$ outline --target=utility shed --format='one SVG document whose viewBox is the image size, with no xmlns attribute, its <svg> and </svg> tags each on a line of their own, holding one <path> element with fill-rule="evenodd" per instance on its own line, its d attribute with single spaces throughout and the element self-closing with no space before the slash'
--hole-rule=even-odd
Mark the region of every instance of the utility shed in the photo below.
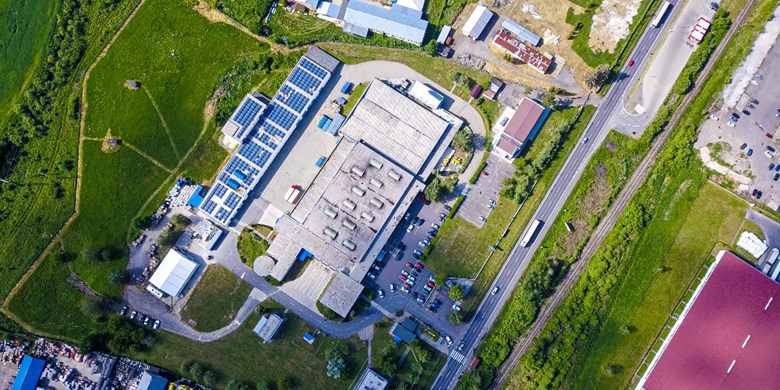
<svg viewBox="0 0 780 390">
<path fill-rule="evenodd" d="M 479 5 L 470 16 L 464 25 L 462 30 L 463 34 L 474 40 L 478 40 L 483 31 L 493 16 L 493 13 L 484 6 Z"/>
<path fill-rule="evenodd" d="M 444 25 L 436 41 L 440 44 L 444 44 L 446 43 L 446 39 L 448 38 L 450 34 L 452 29 L 449 25 Z"/>
<path fill-rule="evenodd" d="M 198 268 L 198 264 L 186 257 L 185 254 L 175 248 L 170 250 L 150 279 L 150 283 L 165 293 L 174 297 L 180 295 L 187 283 Z"/>
<path fill-rule="evenodd" d="M 25 355 L 17 375 L 11 388 L 11 390 L 35 390 L 45 365 L 45 361 L 40 359 L 34 358 L 28 355 Z"/>
</svg>

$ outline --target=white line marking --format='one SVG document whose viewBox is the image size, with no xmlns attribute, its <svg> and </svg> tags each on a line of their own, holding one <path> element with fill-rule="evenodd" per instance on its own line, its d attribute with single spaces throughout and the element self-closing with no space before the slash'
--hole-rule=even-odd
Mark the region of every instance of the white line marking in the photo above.
<svg viewBox="0 0 780 390">
<path fill-rule="evenodd" d="M 733 360 L 727 371 L 727 373 L 731 373 L 730 372 L 735 364 L 736 362 L 736 360 Z"/>
<path fill-rule="evenodd" d="M 749 340 L 751 336 L 749 334 L 743 343 L 742 346 L 743 350 L 744 349 Z"/>
<path fill-rule="evenodd" d="M 773 300 L 773 297 L 770 297 L 770 298 L 765 306 L 764 310 L 767 310 L 769 306 Z"/>
</svg>

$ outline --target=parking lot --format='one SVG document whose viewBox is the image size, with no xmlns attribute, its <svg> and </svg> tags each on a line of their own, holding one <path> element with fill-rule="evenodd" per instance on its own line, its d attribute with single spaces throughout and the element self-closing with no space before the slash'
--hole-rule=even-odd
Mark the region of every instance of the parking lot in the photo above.
<svg viewBox="0 0 780 390">
<path fill-rule="evenodd" d="M 514 174 L 515 166 L 490 153 L 487 160 L 487 163 L 484 170 L 485 174 L 480 175 L 477 181 L 467 189 L 465 198 L 458 211 L 458 215 L 481 229 L 499 197 L 498 193 L 503 187 L 503 181 Z"/>
<path fill-rule="evenodd" d="M 780 147 L 777 130 L 780 123 L 780 90 L 776 86 L 780 81 L 780 63 L 771 59 L 780 58 L 780 47 L 775 44 L 765 53 L 766 57 L 752 58 L 750 56 L 762 56 L 761 50 L 755 48 L 733 76 L 732 81 L 726 88 L 722 99 L 712 112 L 713 116 L 703 124 L 695 147 L 700 148 L 707 147 L 710 154 L 718 158 L 721 165 L 727 164 L 730 170 L 745 177 L 746 184 L 752 177 L 752 183 L 744 185 L 739 189 L 752 196 L 755 189 L 756 194 L 755 199 L 764 203 L 773 208 L 780 206 L 780 171 L 776 170 L 779 163 Z M 731 117 L 734 114 L 739 115 L 734 122 Z M 775 20 L 769 23 L 779 23 Z"/>
<path fill-rule="evenodd" d="M 283 285 L 280 289 L 302 304 L 316 311 L 317 310 L 316 303 L 333 277 L 333 272 L 326 266 L 320 262 L 313 261 L 309 261 L 303 273 L 296 279 Z"/>
</svg>

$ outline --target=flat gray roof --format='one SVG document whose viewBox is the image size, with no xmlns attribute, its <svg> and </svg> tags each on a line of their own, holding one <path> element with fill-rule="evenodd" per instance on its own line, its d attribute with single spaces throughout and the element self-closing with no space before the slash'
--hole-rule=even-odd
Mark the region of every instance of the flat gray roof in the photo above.
<svg viewBox="0 0 780 390">
<path fill-rule="evenodd" d="M 358 298 L 364 287 L 361 283 L 338 271 L 320 300 L 321 303 L 334 311 L 344 318 L 346 318 L 355 302 Z"/>
<path fill-rule="evenodd" d="M 369 368 L 367 368 L 364 372 L 356 386 L 355 385 L 354 390 L 384 390 L 388 384 L 388 380 Z"/>
<path fill-rule="evenodd" d="M 331 73 L 337 68 L 340 63 L 340 61 L 325 51 L 316 46 L 311 46 L 304 55 L 326 70 Z"/>
<path fill-rule="evenodd" d="M 374 79 L 369 86 L 340 131 L 351 140 L 362 140 L 380 153 L 391 158 L 414 174 L 418 174 L 431 153 L 440 141 L 442 136 L 450 126 L 448 122 L 436 115 L 426 108 L 413 101 L 380 80 Z"/>
</svg>

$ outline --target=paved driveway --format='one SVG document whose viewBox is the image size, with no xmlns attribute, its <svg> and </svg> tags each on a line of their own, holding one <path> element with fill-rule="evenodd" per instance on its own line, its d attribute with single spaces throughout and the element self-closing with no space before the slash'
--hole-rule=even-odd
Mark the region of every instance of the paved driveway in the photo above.
<svg viewBox="0 0 780 390">
<path fill-rule="evenodd" d="M 485 224 L 482 218 L 488 218 L 492 210 L 490 207 L 491 201 L 497 202 L 499 197 L 499 192 L 503 187 L 503 181 L 513 175 L 515 168 L 513 165 L 492 154 L 488 156 L 487 164 L 485 168 L 486 175 L 481 175 L 475 183 L 469 186 L 465 192 L 466 196 L 458 211 L 457 215 L 461 217 L 480 228 Z"/>
</svg>

